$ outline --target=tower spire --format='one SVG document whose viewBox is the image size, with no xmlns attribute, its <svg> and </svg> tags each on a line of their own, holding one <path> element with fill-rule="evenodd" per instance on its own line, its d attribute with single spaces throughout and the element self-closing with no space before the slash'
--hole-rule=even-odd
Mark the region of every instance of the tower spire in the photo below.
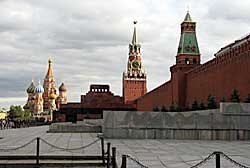
<svg viewBox="0 0 250 168">
<path fill-rule="evenodd" d="M 134 25 L 134 30 L 131 44 L 134 45 L 136 45 L 138 43 L 137 38 L 136 27 L 137 21 L 133 21 Z"/>
<path fill-rule="evenodd" d="M 138 41 L 137 32 L 136 27 L 137 21 L 133 21 L 134 25 L 134 29 L 131 43 L 129 45 L 129 53 L 131 54 L 136 53 L 140 53 L 140 50 L 141 46 Z"/>
<path fill-rule="evenodd" d="M 184 19 L 184 22 L 193 22 L 189 13 L 189 9 L 188 8 L 187 13 Z"/>
</svg>

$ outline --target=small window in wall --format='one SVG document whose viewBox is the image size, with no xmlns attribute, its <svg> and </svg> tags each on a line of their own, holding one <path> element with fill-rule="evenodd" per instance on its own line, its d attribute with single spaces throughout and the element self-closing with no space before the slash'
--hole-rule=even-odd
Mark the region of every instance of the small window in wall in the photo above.
<svg viewBox="0 0 250 168">
<path fill-rule="evenodd" d="M 185 63 L 187 64 L 191 63 L 189 61 L 189 58 L 185 58 Z"/>
<path fill-rule="evenodd" d="M 193 64 L 197 64 L 197 59 L 195 58 L 193 58 Z"/>
</svg>

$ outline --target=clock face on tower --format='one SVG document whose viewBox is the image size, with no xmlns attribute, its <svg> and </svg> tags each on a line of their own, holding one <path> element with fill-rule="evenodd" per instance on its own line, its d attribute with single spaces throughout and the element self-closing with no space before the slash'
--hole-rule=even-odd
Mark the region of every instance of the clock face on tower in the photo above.
<svg viewBox="0 0 250 168">
<path fill-rule="evenodd" d="M 134 60 L 131 65 L 132 65 L 133 70 L 134 69 L 138 69 L 140 66 L 140 62 L 139 62 L 135 60 Z"/>
</svg>

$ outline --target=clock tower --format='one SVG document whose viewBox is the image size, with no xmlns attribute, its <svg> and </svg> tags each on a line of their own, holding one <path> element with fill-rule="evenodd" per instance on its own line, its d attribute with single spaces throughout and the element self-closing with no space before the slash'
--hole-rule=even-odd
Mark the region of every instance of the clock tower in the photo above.
<svg viewBox="0 0 250 168">
<path fill-rule="evenodd" d="M 123 94 L 124 102 L 127 104 L 142 96 L 147 93 L 146 80 L 146 74 L 144 70 L 142 70 L 141 51 L 141 46 L 139 43 L 137 38 L 136 27 L 137 22 L 135 20 L 134 22 L 134 30 L 133 34 L 132 41 L 129 45 L 129 54 L 126 71 L 123 74 Z"/>
</svg>

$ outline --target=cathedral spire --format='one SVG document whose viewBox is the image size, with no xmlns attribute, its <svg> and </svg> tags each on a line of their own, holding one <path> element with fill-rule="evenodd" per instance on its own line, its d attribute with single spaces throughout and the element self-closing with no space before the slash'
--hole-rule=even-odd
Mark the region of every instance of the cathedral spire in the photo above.
<svg viewBox="0 0 250 168">
<path fill-rule="evenodd" d="M 52 65 L 53 61 L 51 57 L 50 57 L 48 61 L 48 65 L 49 63 L 48 68 L 48 69 L 46 77 L 53 77 L 53 72 Z"/>
</svg>

